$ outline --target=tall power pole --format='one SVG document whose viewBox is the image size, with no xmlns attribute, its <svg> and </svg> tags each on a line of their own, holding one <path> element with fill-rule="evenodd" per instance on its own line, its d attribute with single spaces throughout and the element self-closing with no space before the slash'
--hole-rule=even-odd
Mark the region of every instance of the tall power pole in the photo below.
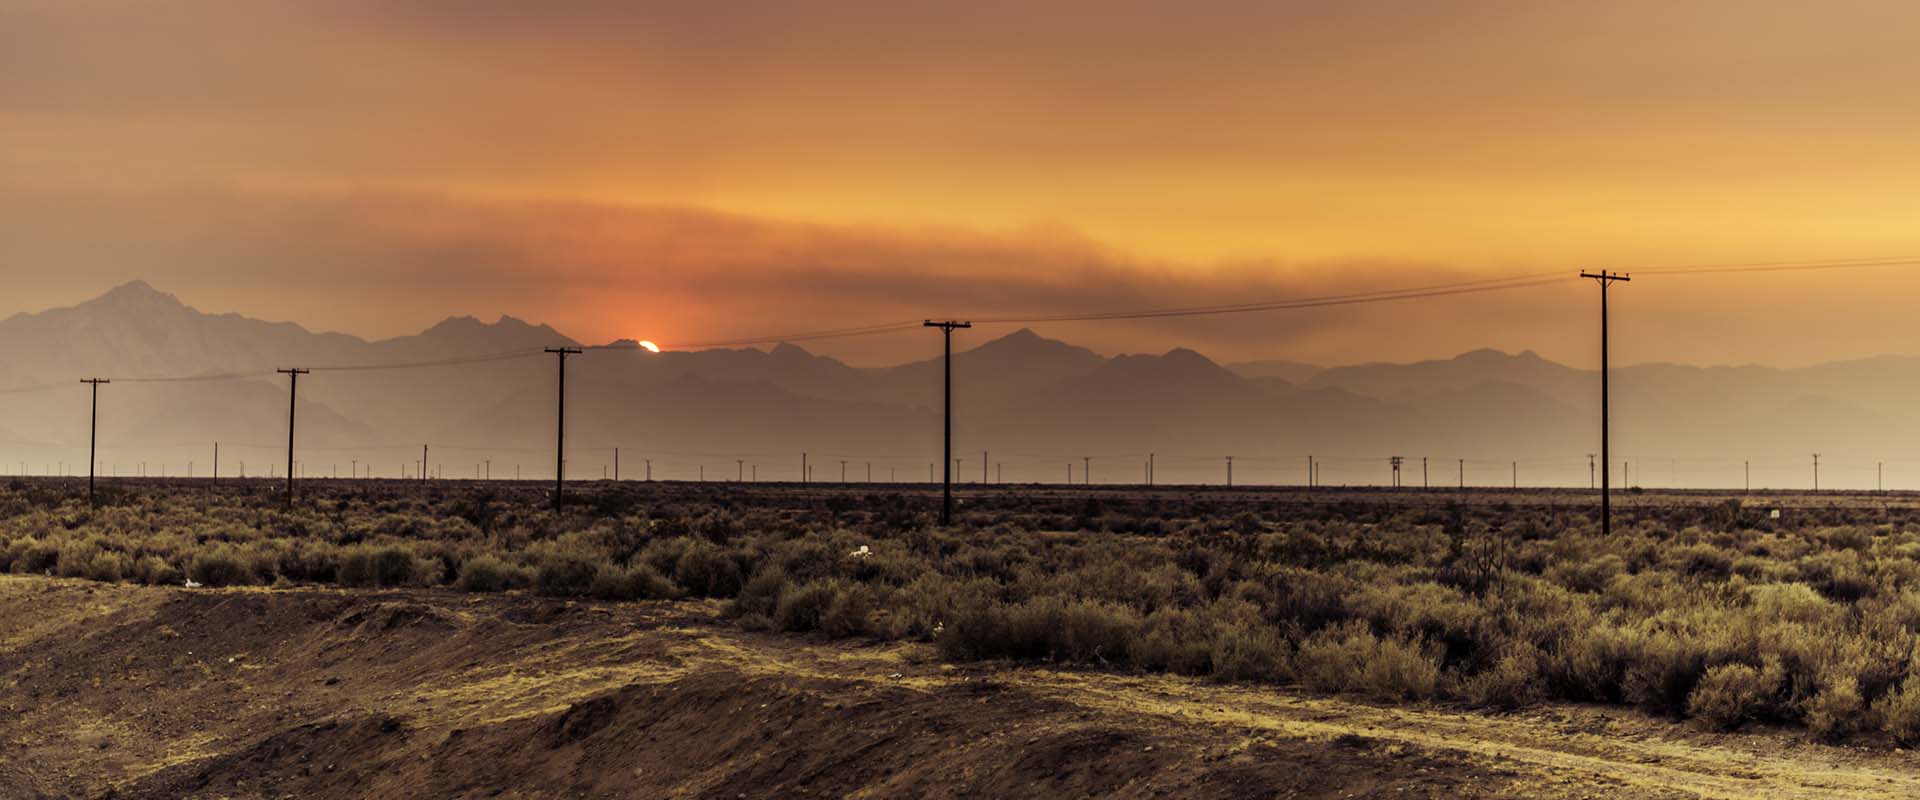
<svg viewBox="0 0 1920 800">
<path fill-rule="evenodd" d="M 555 489 L 553 503 L 556 511 L 562 506 L 563 494 L 565 451 L 565 363 L 568 356 L 583 353 L 580 348 L 564 347 L 544 348 L 545 352 L 555 354 L 558 360 L 558 396 L 557 409 Z"/>
<path fill-rule="evenodd" d="M 1231 488 L 1233 485 L 1232 473 L 1233 465 L 1233 456 L 1225 456 L 1226 474 L 1226 487 Z"/>
<path fill-rule="evenodd" d="M 1582 271 L 1579 277 L 1596 280 L 1600 288 L 1601 302 L 1601 454 L 1600 461 L 1610 463 L 1609 411 L 1610 387 L 1609 377 L 1610 363 L 1607 298 L 1608 289 L 1613 282 L 1629 282 L 1630 278 L 1625 274 L 1609 272 L 1603 269 L 1596 273 Z M 1603 471 L 1601 485 L 1602 517 L 1603 535 L 1610 535 L 1611 530 L 1610 507 L 1610 472 Z"/>
<path fill-rule="evenodd" d="M 1820 453 L 1812 453 L 1813 463 L 1813 491 L 1819 491 L 1819 463 Z"/>
<path fill-rule="evenodd" d="M 90 385 L 91 398 L 89 456 L 89 504 L 96 503 L 95 488 L 95 477 L 97 453 L 97 398 L 99 385 L 112 382 L 109 379 L 82 379 L 80 382 Z"/>
<path fill-rule="evenodd" d="M 276 370 L 282 374 L 288 374 L 290 378 L 289 407 L 289 430 L 287 460 L 288 467 L 286 487 L 286 502 L 290 507 L 293 501 L 294 481 L 294 448 L 295 410 L 297 403 L 297 380 L 300 375 L 310 373 L 308 369 L 291 368 Z"/>
<path fill-rule="evenodd" d="M 944 419 L 943 436 L 943 501 L 941 525 L 950 525 L 953 505 L 951 486 L 953 466 L 952 451 L 952 360 L 951 338 L 953 330 L 972 328 L 971 323 L 950 320 L 942 321 L 926 320 L 922 326 L 941 329 L 943 336 L 944 350 L 943 415 Z"/>
</svg>

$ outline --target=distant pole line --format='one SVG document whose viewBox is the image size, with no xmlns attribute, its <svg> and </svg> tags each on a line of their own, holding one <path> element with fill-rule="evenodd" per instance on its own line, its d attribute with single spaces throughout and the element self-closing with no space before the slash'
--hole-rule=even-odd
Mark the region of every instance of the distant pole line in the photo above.
<svg viewBox="0 0 1920 800">
<path fill-rule="evenodd" d="M 310 370 L 298 368 L 276 369 L 278 373 L 289 375 L 289 415 L 287 457 L 288 471 L 286 479 L 286 502 L 289 508 L 293 505 L 294 494 L 294 456 L 295 434 L 295 412 L 297 405 L 297 383 L 299 375 L 309 373 Z"/>
<path fill-rule="evenodd" d="M 91 402 L 89 437 L 88 499 L 90 505 L 97 504 L 95 489 L 95 478 L 97 458 L 97 429 L 98 389 L 101 384 L 110 383 L 111 379 L 90 378 L 79 381 L 90 386 Z"/>
<path fill-rule="evenodd" d="M 1609 287 L 1615 282 L 1630 282 L 1630 278 L 1625 274 L 1602 269 L 1596 273 L 1583 271 L 1579 272 L 1580 278 L 1596 280 L 1600 290 L 1601 332 L 1600 336 L 1601 354 L 1601 462 L 1610 464 L 1609 400 L 1610 396 L 1610 354 L 1607 299 Z M 1611 528 L 1609 471 L 1602 474 L 1601 495 L 1603 536 L 1610 536 Z"/>
<path fill-rule="evenodd" d="M 565 450 L 565 424 L 566 360 L 568 356 L 581 354 L 582 350 L 575 347 L 544 347 L 544 352 L 556 355 L 558 363 L 558 387 L 556 441 L 556 470 L 553 503 L 554 510 L 559 510 L 563 505 Z"/>
</svg>

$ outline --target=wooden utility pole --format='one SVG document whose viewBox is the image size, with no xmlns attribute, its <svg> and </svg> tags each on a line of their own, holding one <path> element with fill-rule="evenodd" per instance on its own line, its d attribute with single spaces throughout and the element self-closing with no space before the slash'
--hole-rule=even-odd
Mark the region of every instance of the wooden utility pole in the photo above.
<svg viewBox="0 0 1920 800">
<path fill-rule="evenodd" d="M 91 399 L 89 453 L 89 504 L 97 503 L 95 492 L 95 476 L 97 460 L 97 406 L 98 388 L 101 384 L 110 383 L 110 379 L 82 379 L 80 383 L 90 384 Z"/>
<path fill-rule="evenodd" d="M 557 511 L 563 503 L 563 495 L 565 452 L 565 364 L 568 356 L 582 354 L 582 349 L 570 347 L 558 347 L 556 348 L 545 348 L 545 352 L 555 354 L 558 360 L 558 386 L 556 448 L 556 469 L 553 505 Z"/>
<path fill-rule="evenodd" d="M 295 410 L 297 403 L 297 382 L 299 375 L 308 374 L 310 370 L 298 368 L 276 370 L 282 374 L 288 374 L 290 378 L 289 429 L 287 459 L 288 469 L 286 487 L 286 502 L 290 508 L 293 502 L 294 480 L 294 450 Z"/>
<path fill-rule="evenodd" d="M 952 495 L 952 356 L 951 338 L 953 330 L 972 328 L 971 323 L 950 320 L 942 321 L 925 320 L 922 327 L 938 328 L 942 331 L 944 347 L 943 416 L 943 469 L 946 473 L 943 482 L 943 501 L 941 522 L 943 526 L 951 524 L 953 500 Z"/>
<path fill-rule="evenodd" d="M 1582 271 L 1579 277 L 1596 280 L 1600 288 L 1601 306 L 1601 461 L 1610 463 L 1609 409 L 1610 391 L 1610 358 L 1607 299 L 1609 286 L 1615 282 L 1629 282 L 1630 278 L 1625 274 L 1610 272 L 1603 269 L 1596 273 Z M 1602 471 L 1601 491 L 1603 535 L 1610 535 L 1611 529 L 1609 472 Z"/>
<path fill-rule="evenodd" d="M 1819 463 L 1820 453 L 1812 453 L 1813 463 L 1813 491 L 1819 492 Z"/>
<path fill-rule="evenodd" d="M 1230 455 L 1225 457 L 1226 473 L 1226 487 L 1230 489 L 1233 485 L 1233 456 Z"/>
</svg>

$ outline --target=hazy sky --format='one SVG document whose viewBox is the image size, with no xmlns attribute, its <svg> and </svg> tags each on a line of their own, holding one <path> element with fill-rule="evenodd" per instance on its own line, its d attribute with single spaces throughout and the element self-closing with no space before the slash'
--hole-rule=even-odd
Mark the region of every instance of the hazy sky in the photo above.
<svg viewBox="0 0 1920 800">
<path fill-rule="evenodd" d="M 1071 311 L 1276 298 L 1580 267 L 1920 254 L 1920 6 L 1910 2 L 1036 2 L 694 3 L 672 2 L 123 2 L 0 0 L 0 314 L 72 303 L 138 277 L 198 305 L 378 337 L 413 332 L 451 313 L 510 314 L 549 322 L 581 339 L 707 340 L 947 314 Z M 1887 352 L 1919 353 L 1920 317 L 1906 311 L 1920 271 L 1913 269 L 1638 280 L 1618 299 L 1622 359 L 1793 364 Z M 1110 353 L 1192 345 L 1216 356 L 1338 362 L 1442 356 L 1477 346 L 1528 349 L 1578 364 L 1595 360 L 1593 288 L 1568 285 L 1446 300 L 1217 319 L 1043 328 Z M 931 333 L 810 345 L 867 362 L 932 353 Z"/>
</svg>

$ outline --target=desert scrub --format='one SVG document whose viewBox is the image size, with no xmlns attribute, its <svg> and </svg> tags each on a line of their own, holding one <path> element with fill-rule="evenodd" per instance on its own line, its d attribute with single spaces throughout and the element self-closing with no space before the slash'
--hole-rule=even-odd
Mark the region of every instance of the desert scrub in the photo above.
<svg viewBox="0 0 1920 800">
<path fill-rule="evenodd" d="M 823 488 L 801 492 L 634 483 L 579 488 L 578 502 L 557 514 L 533 485 L 308 484 L 291 511 L 269 486 L 238 484 L 210 494 L 192 484 L 115 485 L 97 508 L 53 484 L 24 481 L 0 488 L 0 568 L 11 573 L 158 584 L 440 586 L 480 592 L 527 589 L 554 596 L 618 601 L 684 597 L 718 600 L 739 626 L 811 635 L 928 641 L 951 659 L 1022 659 L 1294 685 L 1391 701 L 1438 699 L 1491 708 L 1519 708 L 1545 699 L 1629 703 L 1717 730 L 1763 721 L 1803 725 L 1814 736 L 1844 739 L 1871 728 L 1908 742 L 1920 737 L 1920 684 L 1910 677 L 1920 614 L 1920 518 L 1898 502 L 1801 508 L 1782 521 L 1733 501 L 1623 508 L 1613 537 L 1601 537 L 1589 508 L 1463 501 L 1401 506 L 1393 497 L 1351 492 L 1335 503 L 1271 504 L 1252 494 L 1004 491 L 972 498 L 954 527 L 934 528 L 931 500 L 915 494 Z"/>
</svg>

